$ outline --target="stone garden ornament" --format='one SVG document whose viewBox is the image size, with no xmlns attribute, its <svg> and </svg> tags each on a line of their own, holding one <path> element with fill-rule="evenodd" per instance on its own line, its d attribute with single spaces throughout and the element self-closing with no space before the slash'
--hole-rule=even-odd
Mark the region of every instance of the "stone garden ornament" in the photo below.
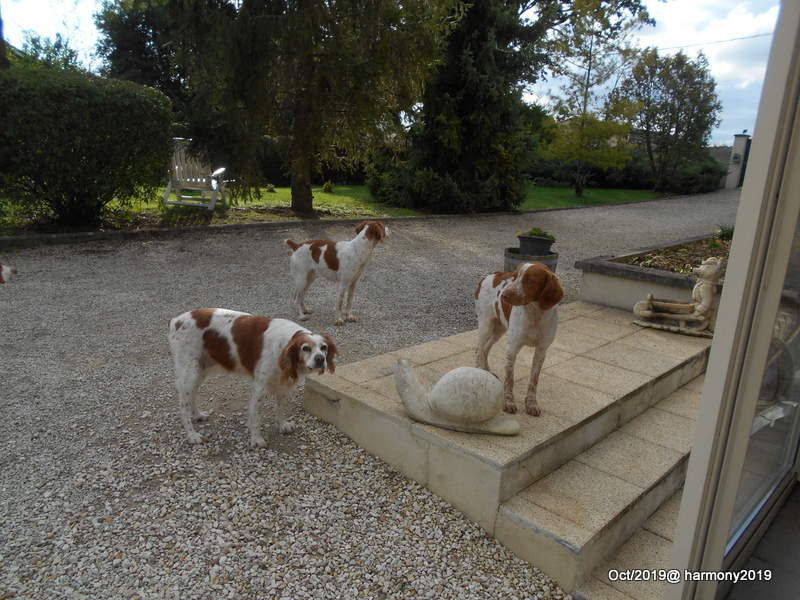
<svg viewBox="0 0 800 600">
<path fill-rule="evenodd" d="M 648 294 L 647 300 L 639 302 L 634 306 L 635 323 L 645 327 L 704 337 L 712 337 L 716 319 L 714 301 L 719 280 L 725 271 L 725 262 L 722 258 L 710 257 L 702 262 L 700 266 L 694 268 L 693 272 L 697 275 L 697 282 L 692 292 L 693 301 L 654 298 L 652 294 Z"/>
<path fill-rule="evenodd" d="M 406 412 L 411 419 L 451 430 L 469 433 L 482 433 L 502 435 L 515 435 L 519 433 L 519 424 L 514 418 L 503 415 L 502 410 L 504 388 L 502 383 L 492 374 L 484 370 L 471 367 L 458 367 L 445 374 L 428 393 L 419 382 L 409 361 L 401 358 L 393 367 L 395 385 Z"/>
</svg>

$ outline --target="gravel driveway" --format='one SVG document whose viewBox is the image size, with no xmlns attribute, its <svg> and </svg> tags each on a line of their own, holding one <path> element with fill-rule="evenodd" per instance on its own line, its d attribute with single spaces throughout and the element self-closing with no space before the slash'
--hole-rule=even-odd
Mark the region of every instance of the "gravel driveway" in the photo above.
<svg viewBox="0 0 800 600">
<path fill-rule="evenodd" d="M 221 376 L 201 388 L 201 404 L 214 415 L 197 429 L 212 440 L 201 447 L 190 447 L 178 419 L 166 336 L 168 319 L 189 309 L 210 306 L 292 318 L 285 237 L 350 239 L 353 225 L 320 221 L 231 231 L 181 233 L 170 236 L 39 247 L 16 252 L 0 251 L 0 260 L 20 270 L 16 283 L 0 286 L 0 402 L 4 427 L 0 432 L 0 598 L 244 598 L 560 598 L 564 594 L 544 575 L 516 558 L 450 506 L 365 453 L 330 426 L 304 414 L 296 398 L 288 411 L 298 430 L 291 436 L 278 435 L 270 409 L 263 416 L 268 449 L 250 451 L 243 416 L 248 393 L 246 384 Z M 739 192 L 722 191 L 709 195 L 614 206 L 495 216 L 389 220 L 391 238 L 376 250 L 355 296 L 356 323 L 333 327 L 333 285 L 321 279 L 309 291 L 309 305 L 317 309 L 307 327 L 333 335 L 340 349 L 339 363 L 349 362 L 476 328 L 472 294 L 481 275 L 503 267 L 503 248 L 516 245 L 515 233 L 536 225 L 557 236 L 558 268 L 569 302 L 577 300 L 580 274 L 572 266 L 576 260 L 711 232 L 718 224 L 734 225 Z"/>
</svg>

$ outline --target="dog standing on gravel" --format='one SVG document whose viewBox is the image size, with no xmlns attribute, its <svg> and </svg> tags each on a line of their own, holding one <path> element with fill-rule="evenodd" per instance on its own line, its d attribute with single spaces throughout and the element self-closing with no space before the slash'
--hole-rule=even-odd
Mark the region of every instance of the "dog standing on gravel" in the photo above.
<svg viewBox="0 0 800 600">
<path fill-rule="evenodd" d="M 259 410 L 262 399 L 271 394 L 276 397 L 276 419 L 280 433 L 291 433 L 295 427 L 284 418 L 286 400 L 309 372 L 335 372 L 334 358 L 337 354 L 337 348 L 330 336 L 315 334 L 290 321 L 221 309 L 205 308 L 187 312 L 171 320 L 169 326 L 169 343 L 175 366 L 175 383 L 177 388 L 181 419 L 188 435 L 190 443 L 197 444 L 204 440 L 193 428 L 192 419 L 204 420 L 209 414 L 198 411 L 196 397 L 199 387 L 206 378 L 215 374 L 226 373 L 252 381 L 252 393 L 248 406 L 247 425 L 249 429 L 251 446 L 263 447 L 267 445 L 261 434 Z"/>
<path fill-rule="evenodd" d="M 343 325 L 345 321 L 355 321 L 352 311 L 353 298 L 357 284 L 377 244 L 385 242 L 390 230 L 378 221 L 364 221 L 356 227 L 356 237 L 349 241 L 336 242 L 325 239 L 314 240 L 298 243 L 288 239 L 284 241 L 291 250 L 290 271 L 294 290 L 293 297 L 300 321 L 305 321 L 313 311 L 309 310 L 305 304 L 306 293 L 318 274 L 338 284 L 337 289 L 338 300 L 334 324 Z M 343 319 L 343 307 L 346 294 L 347 296 L 346 313 Z"/>
<path fill-rule="evenodd" d="M 5 283 L 9 283 L 14 280 L 14 279 L 17 274 L 17 269 L 4 265 L 0 262 L 0 284 Z"/>
<path fill-rule="evenodd" d="M 493 345 L 508 331 L 505 366 L 503 411 L 510 413 L 517 411 L 514 399 L 514 368 L 517 355 L 523 346 L 533 346 L 535 350 L 525 402 L 526 412 L 533 416 L 539 416 L 541 412 L 536 398 L 539 375 L 549 347 L 555 338 L 558 324 L 558 303 L 564 298 L 564 291 L 557 276 L 541 263 L 530 262 L 519 265 L 514 273 L 496 272 L 486 276 L 480 282 L 475 293 L 475 303 L 479 327 L 476 361 L 477 368 L 489 371 L 488 356 Z"/>
</svg>

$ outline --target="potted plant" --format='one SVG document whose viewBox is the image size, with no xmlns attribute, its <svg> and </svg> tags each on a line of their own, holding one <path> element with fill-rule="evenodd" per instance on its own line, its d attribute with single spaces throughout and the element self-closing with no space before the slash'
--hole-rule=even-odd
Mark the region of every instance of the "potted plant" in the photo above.
<svg viewBox="0 0 800 600">
<path fill-rule="evenodd" d="M 530 255 L 541 256 L 551 254 L 551 246 L 555 241 L 555 237 L 547 231 L 537 227 L 534 227 L 526 232 L 516 234 L 519 241 L 519 253 L 523 255 Z"/>
<path fill-rule="evenodd" d="M 519 248 L 507 248 L 505 252 L 505 271 L 514 271 L 520 263 L 534 261 L 544 263 L 551 271 L 555 272 L 558 254 L 551 251 L 552 244 L 556 241 L 554 236 L 541 228 L 535 227 L 528 231 L 516 234 L 519 241 Z"/>
</svg>

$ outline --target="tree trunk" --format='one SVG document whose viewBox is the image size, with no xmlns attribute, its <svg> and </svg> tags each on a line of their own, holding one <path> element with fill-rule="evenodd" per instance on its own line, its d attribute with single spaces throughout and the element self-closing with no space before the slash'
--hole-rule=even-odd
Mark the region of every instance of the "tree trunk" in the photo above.
<svg viewBox="0 0 800 600">
<path fill-rule="evenodd" d="M 583 162 L 579 160 L 577 167 L 576 177 L 575 184 L 575 193 L 576 197 L 581 198 L 583 197 L 583 192 L 585 188 L 586 180 L 585 170 L 585 166 Z"/>
<path fill-rule="evenodd" d="M 311 189 L 311 157 L 313 153 L 313 140 L 309 123 L 310 108 L 303 102 L 296 110 L 295 125 L 293 133 L 294 139 L 292 144 L 291 169 L 291 207 L 295 212 L 303 214 L 313 213 L 313 195 Z"/>
<path fill-rule="evenodd" d="M 311 189 L 311 173 L 309 156 L 300 149 L 297 154 L 293 157 L 291 175 L 291 207 L 296 213 L 305 214 L 313 213 L 313 195 Z"/>
</svg>

